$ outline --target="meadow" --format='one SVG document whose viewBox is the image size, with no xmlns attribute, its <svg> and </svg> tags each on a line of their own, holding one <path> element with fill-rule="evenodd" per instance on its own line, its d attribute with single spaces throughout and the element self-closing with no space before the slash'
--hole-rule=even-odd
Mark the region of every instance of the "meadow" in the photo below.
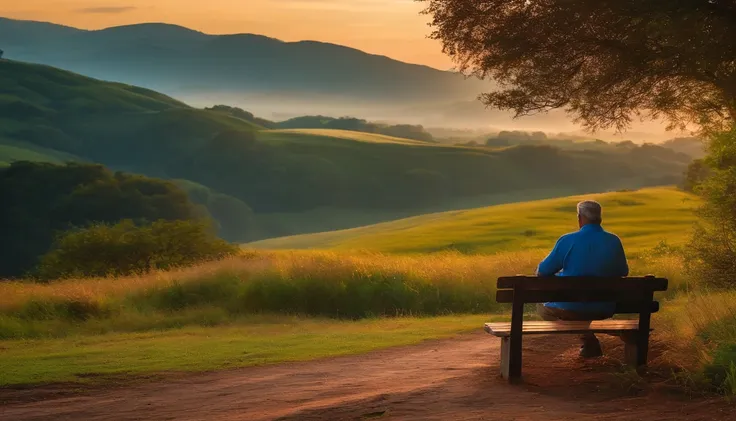
<svg viewBox="0 0 736 421">
<path fill-rule="evenodd" d="M 320 137 L 338 139 L 351 140 L 359 142 L 374 143 L 384 143 L 405 145 L 418 146 L 438 146 L 431 143 L 421 141 L 395 137 L 379 134 L 359 132 L 355 131 L 331 129 L 282 129 L 278 130 L 269 130 L 263 132 L 264 136 L 272 141 L 290 135 L 301 138 L 306 137 Z"/>
<path fill-rule="evenodd" d="M 337 250 L 244 250 L 238 256 L 189 268 L 117 278 L 69 279 L 43 284 L 24 281 L 0 282 L 0 385 L 6 386 L 61 382 L 101 382 L 184 371 L 202 371 L 365 352 L 373 349 L 414 343 L 480 329 L 482 322 L 506 317 L 506 307 L 495 303 L 495 280 L 500 275 L 532 273 L 551 245 L 540 241 L 539 247 L 486 253 L 462 253 L 456 249 L 427 253 L 390 253 L 383 251 Z M 688 382 L 703 375 L 702 384 L 726 377 L 736 341 L 736 296 L 728 293 L 708 294 L 692 283 L 678 249 L 687 239 L 687 227 L 692 221 L 685 210 L 692 208 L 694 199 L 670 188 L 604 194 L 598 198 L 626 204 L 607 207 L 612 225 L 623 217 L 636 224 L 637 214 L 649 231 L 621 230 L 625 244 L 633 245 L 630 260 L 632 274 L 656 274 L 670 279 L 670 290 L 660 296 L 664 310 L 654 318 L 657 340 L 667 345 L 661 359 L 694 373 Z M 563 199 L 519 204 L 511 215 L 521 218 L 519 207 L 535 215 L 548 215 L 550 236 L 569 231 L 569 220 L 577 196 Z M 486 212 L 490 221 L 498 210 L 508 211 L 506 205 L 471 212 Z M 661 214 L 682 216 L 656 218 Z M 648 200 L 647 205 L 630 205 Z"/>
<path fill-rule="evenodd" d="M 628 253 L 636 255 L 661 243 L 680 244 L 687 239 L 696 219 L 693 210 L 699 203 L 698 198 L 669 186 L 629 191 L 622 191 L 507 204 L 482 208 L 436 213 L 352 229 L 314 234 L 287 237 L 250 243 L 243 247 L 259 249 L 313 249 L 362 250 L 390 253 L 426 253 L 442 251 L 458 251 L 464 253 L 489 253 L 546 248 L 551 247 L 559 236 L 576 229 L 575 206 L 578 201 L 589 198 L 599 201 L 603 206 L 606 229 L 620 236 Z"/>
<path fill-rule="evenodd" d="M 505 307 L 494 302 L 496 277 L 510 273 L 530 273 L 543 254 L 540 250 L 484 256 L 469 256 L 448 252 L 432 255 L 403 256 L 353 252 L 308 251 L 292 252 L 265 252 L 261 251 L 191 268 L 122 278 L 75 279 L 46 284 L 7 282 L 0 284 L 0 385 L 5 386 L 60 382 L 102 382 L 168 372 L 198 371 L 266 364 L 364 352 L 390 346 L 405 345 L 479 329 L 484 322 L 503 319 Z M 660 256 L 648 261 L 631 262 L 638 273 L 656 272 L 673 279 L 669 298 L 689 288 L 680 261 L 669 256 Z"/>
</svg>

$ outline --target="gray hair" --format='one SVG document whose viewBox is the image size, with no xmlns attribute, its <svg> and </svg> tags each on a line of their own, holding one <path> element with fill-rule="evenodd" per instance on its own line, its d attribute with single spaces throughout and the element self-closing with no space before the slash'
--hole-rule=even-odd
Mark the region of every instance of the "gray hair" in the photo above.
<svg viewBox="0 0 736 421">
<path fill-rule="evenodd" d="M 577 208 L 577 213 L 579 217 L 583 217 L 591 223 L 600 224 L 602 221 L 602 207 L 598 202 L 590 200 L 586 200 L 578 203 Z"/>
</svg>

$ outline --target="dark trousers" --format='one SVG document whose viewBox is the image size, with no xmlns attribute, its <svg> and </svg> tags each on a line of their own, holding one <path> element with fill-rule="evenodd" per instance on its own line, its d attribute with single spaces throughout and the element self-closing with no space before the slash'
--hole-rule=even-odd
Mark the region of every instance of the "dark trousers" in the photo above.
<svg viewBox="0 0 736 421">
<path fill-rule="evenodd" d="M 540 303 L 537 306 L 537 312 L 544 321 L 583 321 L 604 320 L 612 317 L 612 314 L 602 314 L 586 312 L 578 312 L 560 309 L 551 307 L 547 307 Z M 587 333 L 580 336 L 583 345 L 594 344 L 598 343 L 596 336 L 592 333 Z"/>
</svg>

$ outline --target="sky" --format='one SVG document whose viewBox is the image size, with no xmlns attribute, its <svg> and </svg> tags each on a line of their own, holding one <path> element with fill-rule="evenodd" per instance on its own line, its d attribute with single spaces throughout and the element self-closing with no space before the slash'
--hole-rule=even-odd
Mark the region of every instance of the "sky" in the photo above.
<svg viewBox="0 0 736 421">
<path fill-rule="evenodd" d="M 253 33 L 274 37 L 287 41 L 314 40 L 346 45 L 371 53 L 385 55 L 402 61 L 427 65 L 445 70 L 452 67 L 451 61 L 442 53 L 440 44 L 427 38 L 432 29 L 427 26 L 429 17 L 419 14 L 425 5 L 411 0 L 112 0 L 25 0 L 6 2 L 0 10 L 0 15 L 11 18 L 52 22 L 87 29 L 101 29 L 106 27 L 145 22 L 162 22 L 176 24 L 212 34 Z"/>
</svg>

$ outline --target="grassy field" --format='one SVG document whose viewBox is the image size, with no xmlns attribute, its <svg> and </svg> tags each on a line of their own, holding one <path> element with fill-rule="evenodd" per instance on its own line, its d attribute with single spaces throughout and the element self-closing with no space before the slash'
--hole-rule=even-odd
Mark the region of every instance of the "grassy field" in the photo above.
<svg viewBox="0 0 736 421">
<path fill-rule="evenodd" d="M 604 208 L 604 226 L 621 237 L 628 252 L 635 253 L 647 250 L 661 241 L 676 245 L 687 239 L 695 217 L 692 211 L 698 204 L 697 198 L 674 188 L 651 188 L 632 192 L 615 192 L 501 205 L 484 208 L 431 214 L 354 229 L 273 239 L 247 244 L 247 248 L 266 249 L 316 249 L 365 250 L 393 253 L 422 253 L 455 250 L 465 253 L 491 253 L 507 251 L 551 248 L 559 236 L 576 229 L 575 206 L 578 201 L 590 198 L 600 201 Z"/>
<path fill-rule="evenodd" d="M 284 237 L 291 237 L 295 235 L 321 233 L 367 226 L 417 216 L 417 210 L 392 210 L 319 208 L 313 210 L 297 212 L 264 213 L 254 215 L 255 226 L 264 233 L 273 238 Z M 499 194 L 480 195 L 463 199 L 459 199 L 450 204 L 445 204 L 438 206 L 427 206 L 421 214 L 428 214 L 492 206 L 496 205 L 545 199 L 573 195 L 580 191 L 573 186 L 568 187 L 562 186 L 558 188 L 546 189 L 526 189 L 514 192 Z"/>
<path fill-rule="evenodd" d="M 558 234 L 571 230 L 576 198 L 564 198 L 422 217 L 395 223 L 409 230 L 417 230 L 413 237 L 404 236 L 401 230 L 380 232 L 414 240 L 411 251 L 426 251 L 430 241 L 440 243 L 454 237 L 488 242 L 493 235 L 512 237 L 525 226 L 546 227 L 543 235 L 526 236 L 510 245 L 515 251 L 486 254 L 464 254 L 452 249 L 431 253 L 392 254 L 362 251 L 244 251 L 240 256 L 195 267 L 123 278 L 73 279 L 50 283 L 0 282 L 0 385 L 69 381 L 82 382 L 121 374 L 128 375 L 166 371 L 197 371 L 353 353 L 440 337 L 482 326 L 482 321 L 503 313 L 506 308 L 495 303 L 495 281 L 498 276 L 532 272 Z M 687 210 L 696 203 L 693 198 L 669 188 L 599 195 L 612 219 L 639 229 L 622 230 L 625 242 L 635 250 L 630 259 L 633 274 L 653 273 L 670 278 L 670 291 L 659 298 L 683 301 L 677 296 L 693 288 L 685 273 L 682 259 L 672 252 L 648 253 L 663 239 L 676 246 L 685 240 L 692 217 Z M 673 306 L 672 327 L 692 323 L 680 304 Z M 721 313 L 699 316 L 708 327 L 725 316 Z M 483 236 L 476 232 L 483 220 L 488 221 Z M 693 341 L 704 356 L 704 341 Z M 508 226 L 522 216 L 526 218 L 515 227 Z"/>
<path fill-rule="evenodd" d="M 343 130 L 323 129 L 281 129 L 279 130 L 269 130 L 263 132 L 264 138 L 272 140 L 291 137 L 298 138 L 311 137 L 315 137 L 339 139 L 370 143 L 383 143 L 407 145 L 420 146 L 439 146 L 431 143 L 377 134 Z"/>
<path fill-rule="evenodd" d="M 57 382 L 91 382 L 138 374 L 189 371 L 205 371 L 359 353 L 387 347 L 414 344 L 424 340 L 447 337 L 459 332 L 473 330 L 489 319 L 485 316 L 450 316 L 427 319 L 415 318 L 375 319 L 353 322 L 273 316 L 247 318 L 234 325 L 215 328 L 193 327 L 158 332 L 112 334 L 48 340 L 0 341 L 0 386 Z"/>
<path fill-rule="evenodd" d="M 535 250 L 487 256 L 467 256 L 456 253 L 408 256 L 356 253 L 303 251 L 299 252 L 258 252 L 182 270 L 114 279 L 84 279 L 60 281 L 50 284 L 0 283 L 0 347 L 0 384 L 11 385 L 65 381 L 81 382 L 106 379 L 113 374 L 137 375 L 172 371 L 196 371 L 363 352 L 377 348 L 406 344 L 480 328 L 483 322 L 500 317 L 505 308 L 494 303 L 495 279 L 502 274 L 531 272 L 543 254 Z M 665 299 L 689 288 L 679 260 L 671 256 L 632 260 L 634 273 L 654 273 L 671 278 L 671 290 Z"/>
<path fill-rule="evenodd" d="M 41 147 L 24 142 L 16 141 L 0 138 L 0 166 L 4 166 L 16 161 L 34 161 L 41 162 L 62 163 L 72 161 L 81 161 L 81 159 L 71 154 L 61 152 L 51 149 Z M 0 118 L 0 125 L 3 125 L 3 119 Z"/>
</svg>

